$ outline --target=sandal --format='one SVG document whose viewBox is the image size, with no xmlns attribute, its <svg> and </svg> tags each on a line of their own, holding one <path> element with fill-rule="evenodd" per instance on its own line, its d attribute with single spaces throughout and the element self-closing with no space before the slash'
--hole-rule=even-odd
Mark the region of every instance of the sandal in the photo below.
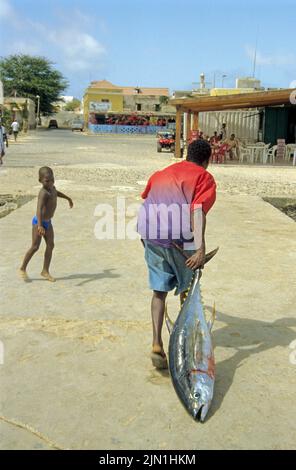
<svg viewBox="0 0 296 470">
<path fill-rule="evenodd" d="M 151 354 L 151 358 L 153 366 L 157 369 L 168 369 L 168 364 L 167 357 L 160 354 L 161 353 L 152 352 Z"/>
</svg>

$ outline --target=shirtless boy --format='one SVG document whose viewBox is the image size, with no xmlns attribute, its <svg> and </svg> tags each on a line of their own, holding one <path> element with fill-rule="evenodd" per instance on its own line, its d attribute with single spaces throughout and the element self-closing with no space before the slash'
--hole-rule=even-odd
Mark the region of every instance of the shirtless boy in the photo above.
<svg viewBox="0 0 296 470">
<path fill-rule="evenodd" d="M 54 248 L 54 233 L 51 219 L 54 215 L 57 204 L 57 197 L 58 197 L 68 200 L 71 209 L 73 205 L 72 199 L 57 190 L 54 185 L 54 175 L 52 169 L 48 167 L 43 167 L 39 169 L 39 182 L 43 185 L 38 196 L 37 211 L 36 216 L 33 217 L 32 222 L 32 245 L 26 254 L 22 265 L 20 269 L 20 275 L 25 280 L 29 280 L 26 270 L 28 264 L 32 257 L 39 249 L 42 237 L 43 237 L 46 243 L 46 249 L 44 257 L 44 263 L 41 275 L 48 281 L 54 282 L 56 280 L 49 274 L 49 266 L 51 261 L 53 248 Z"/>
</svg>

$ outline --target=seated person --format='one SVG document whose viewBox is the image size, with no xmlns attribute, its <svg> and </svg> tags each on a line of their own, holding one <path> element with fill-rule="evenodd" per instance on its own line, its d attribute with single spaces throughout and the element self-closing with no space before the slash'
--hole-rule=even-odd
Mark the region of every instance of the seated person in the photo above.
<svg viewBox="0 0 296 470">
<path fill-rule="evenodd" d="M 229 151 L 229 147 L 227 143 L 220 140 L 217 146 L 213 147 L 212 162 L 215 163 L 225 163 L 225 156 L 228 151 Z"/>
<path fill-rule="evenodd" d="M 210 141 L 211 146 L 217 145 L 219 141 L 219 137 L 217 131 L 215 131 L 213 136 L 211 136 Z"/>
<path fill-rule="evenodd" d="M 230 138 L 225 140 L 225 143 L 229 146 L 228 151 L 230 159 L 231 160 L 235 159 L 234 158 L 234 154 L 236 154 L 236 157 L 238 160 L 239 156 L 239 143 L 237 139 L 235 138 L 235 134 L 231 134 Z"/>
</svg>

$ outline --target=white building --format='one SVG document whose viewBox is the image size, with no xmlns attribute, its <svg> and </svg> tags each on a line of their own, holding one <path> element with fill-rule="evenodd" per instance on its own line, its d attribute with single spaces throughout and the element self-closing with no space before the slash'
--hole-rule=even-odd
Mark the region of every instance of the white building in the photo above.
<svg viewBox="0 0 296 470">
<path fill-rule="evenodd" d="M 74 97 L 75 96 L 67 96 L 64 95 L 60 96 L 60 99 L 66 103 L 64 104 L 67 104 L 73 101 Z"/>
</svg>

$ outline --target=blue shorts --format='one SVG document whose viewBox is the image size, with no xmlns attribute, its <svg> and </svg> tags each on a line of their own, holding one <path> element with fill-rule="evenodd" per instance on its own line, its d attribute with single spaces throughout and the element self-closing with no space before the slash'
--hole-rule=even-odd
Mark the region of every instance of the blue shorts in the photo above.
<svg viewBox="0 0 296 470">
<path fill-rule="evenodd" d="M 187 290 L 194 274 L 191 269 L 187 268 L 185 264 L 186 260 L 180 252 L 175 248 L 165 248 L 151 243 L 145 240 L 144 242 L 145 246 L 145 258 L 149 272 L 149 286 L 152 290 L 164 292 L 169 292 L 175 288 L 175 296 Z M 186 253 L 190 256 L 194 254 L 195 250 L 187 250 Z"/>
<path fill-rule="evenodd" d="M 49 230 L 48 229 L 51 225 L 51 220 L 47 220 L 49 221 L 42 221 L 42 225 L 45 230 Z M 38 225 L 38 221 L 37 216 L 34 216 L 32 220 L 32 225 Z"/>
</svg>

